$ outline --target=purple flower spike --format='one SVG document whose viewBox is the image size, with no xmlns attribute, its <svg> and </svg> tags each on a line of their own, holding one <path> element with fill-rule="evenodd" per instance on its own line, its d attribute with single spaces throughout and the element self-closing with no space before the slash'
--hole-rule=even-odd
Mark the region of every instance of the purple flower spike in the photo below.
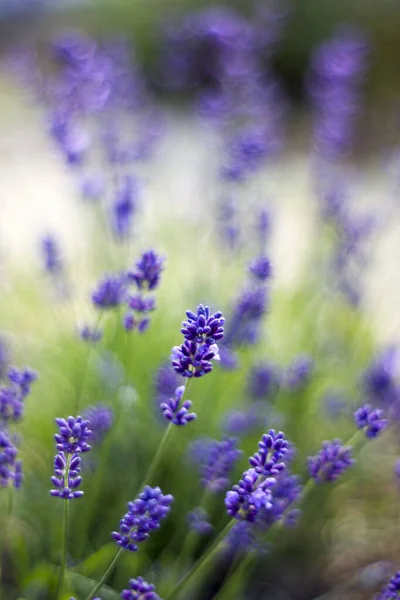
<svg viewBox="0 0 400 600">
<path fill-rule="evenodd" d="M 75 418 L 70 416 L 66 419 L 57 417 L 56 422 L 60 430 L 58 434 L 55 434 L 54 438 L 56 442 L 56 447 L 58 451 L 70 454 L 80 452 L 86 452 L 91 450 L 91 447 L 88 443 L 88 441 L 94 433 L 89 429 L 89 421 L 80 416 Z"/>
<path fill-rule="evenodd" d="M 229 515 L 241 521 L 255 522 L 256 520 L 266 524 L 273 522 L 282 518 L 284 510 L 293 499 L 289 497 L 289 493 L 275 492 L 275 488 L 279 489 L 286 466 L 282 459 L 288 451 L 288 442 L 284 437 L 283 433 L 272 430 L 264 435 L 259 443 L 259 451 L 249 459 L 251 468 L 244 472 L 241 479 L 237 485 L 233 486 L 232 490 L 227 492 L 225 499 L 225 505 Z M 289 486 L 290 494 L 293 491 Z"/>
<path fill-rule="evenodd" d="M 114 531 L 111 535 L 118 545 L 127 550 L 134 552 L 138 551 L 138 543 L 145 541 L 148 538 L 151 531 L 159 528 L 161 520 L 166 517 L 170 510 L 170 506 L 173 500 L 173 495 L 163 495 L 159 487 L 153 488 L 147 485 L 143 491 L 135 501 L 128 503 L 128 511 L 120 521 L 120 532 Z"/>
<path fill-rule="evenodd" d="M 102 280 L 98 284 L 92 295 L 92 299 L 93 303 L 97 308 L 106 309 L 118 307 L 123 302 L 126 289 L 126 277 L 122 274 L 105 275 Z"/>
<path fill-rule="evenodd" d="M 195 341 L 209 345 L 214 344 L 223 338 L 224 334 L 224 324 L 225 320 L 222 315 L 221 310 L 211 315 L 209 306 L 203 306 L 201 303 L 197 308 L 197 314 L 189 310 L 186 311 L 186 313 L 188 320 L 183 322 L 181 332 L 184 336 L 186 340 Z"/>
<path fill-rule="evenodd" d="M 387 427 L 389 423 L 388 420 L 383 418 L 383 409 L 375 409 L 368 405 L 364 405 L 357 410 L 354 415 L 357 427 L 364 430 L 366 437 L 371 438 L 378 437 Z"/>
<path fill-rule="evenodd" d="M 270 262 L 268 258 L 264 256 L 259 256 L 252 261 L 249 265 L 248 269 L 252 276 L 257 280 L 261 282 L 264 282 L 270 279 L 272 271 Z"/>
<path fill-rule="evenodd" d="M 44 267 L 47 272 L 51 275 L 56 276 L 62 272 L 63 268 L 63 264 L 62 260 L 59 246 L 57 241 L 54 236 L 48 235 L 42 239 L 41 244 L 41 249 L 44 263 Z"/>
<path fill-rule="evenodd" d="M 197 507 L 192 511 L 188 514 L 188 518 L 189 528 L 197 533 L 201 535 L 208 535 L 213 531 L 213 527 L 209 521 L 209 516 L 207 512 L 201 507 Z"/>
<path fill-rule="evenodd" d="M 158 255 L 152 250 L 144 252 L 140 259 L 136 264 L 136 270 L 128 274 L 129 278 L 135 282 L 139 290 L 147 289 L 148 290 L 153 290 L 158 286 L 160 279 L 161 273 L 164 267 L 164 258 Z"/>
<path fill-rule="evenodd" d="M 90 438 L 95 445 L 101 444 L 106 434 L 112 427 L 114 419 L 114 415 L 113 411 L 110 407 L 103 404 L 96 404 L 98 405 L 90 406 L 84 413 L 82 417 L 90 422 L 91 434 Z"/>
<path fill-rule="evenodd" d="M 351 456 L 351 447 L 343 446 L 341 440 L 335 440 L 333 441 L 327 441 L 323 442 L 322 449 L 316 456 L 308 458 L 308 470 L 311 477 L 318 482 L 334 482 L 349 468 L 355 463 Z"/>
<path fill-rule="evenodd" d="M 159 596 L 155 592 L 155 586 L 146 582 L 141 576 L 135 579 L 131 579 L 129 583 L 129 589 L 126 589 L 121 592 L 121 598 L 124 600 L 161 600 Z"/>
<path fill-rule="evenodd" d="M 390 581 L 381 592 L 375 596 L 375 600 L 397 600 L 400 596 L 400 570 L 390 579 Z"/>
<path fill-rule="evenodd" d="M 8 433 L 4 430 L 0 430 L 0 487 L 7 487 L 13 484 L 16 489 L 20 487 L 22 480 L 22 462 L 17 459 L 18 450 L 9 437 Z"/>
<path fill-rule="evenodd" d="M 189 422 L 195 420 L 198 416 L 194 413 L 190 413 L 189 410 L 192 405 L 192 401 L 187 400 L 181 403 L 185 390 L 185 386 L 179 386 L 175 391 L 174 397 L 170 398 L 165 402 L 161 403 L 160 407 L 165 418 L 174 424 L 180 426 L 184 426 Z"/>
<path fill-rule="evenodd" d="M 209 346 L 205 344 L 200 345 L 196 342 L 187 340 L 180 346 L 174 346 L 171 357 L 173 369 L 184 377 L 200 377 L 212 371 L 212 360 L 219 360 L 219 352 L 218 347 L 215 343 Z"/>
<path fill-rule="evenodd" d="M 202 485 L 212 493 L 217 493 L 227 488 L 230 482 L 230 475 L 243 452 L 237 448 L 237 438 L 226 438 L 220 441 L 216 441 L 211 445 L 207 459 L 202 469 Z"/>
<path fill-rule="evenodd" d="M 91 326 L 86 324 L 81 328 L 80 335 L 82 339 L 83 340 L 90 343 L 96 343 L 102 339 L 103 333 L 102 331 Z"/>
</svg>

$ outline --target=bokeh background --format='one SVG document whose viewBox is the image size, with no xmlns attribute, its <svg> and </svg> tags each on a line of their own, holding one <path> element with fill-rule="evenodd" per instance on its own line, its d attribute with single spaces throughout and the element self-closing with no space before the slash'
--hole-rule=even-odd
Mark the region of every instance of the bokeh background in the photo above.
<svg viewBox="0 0 400 600">
<path fill-rule="evenodd" d="M 45 600 L 50 597 L 60 553 L 60 508 L 47 494 L 53 454 L 54 417 L 72 412 L 77 396 L 87 406 L 101 402 L 114 408 L 114 425 L 88 468 L 84 504 L 73 507 L 69 552 L 69 578 L 65 598 L 86 596 L 92 580 L 100 577 L 115 550 L 109 536 L 142 477 L 164 430 L 157 411 L 157 372 L 180 339 L 180 324 L 186 309 L 204 301 L 232 316 L 238 294 L 247 285 L 246 265 L 257 253 L 257 219 L 261 209 L 268 213 L 271 224 L 266 247 L 273 271 L 268 309 L 256 344 L 234 347 L 238 365 L 234 370 L 218 368 L 190 391 L 199 417 L 194 426 L 177 431 L 164 456 L 157 483 L 176 497 L 173 515 L 144 551 L 122 559 L 101 599 L 116 598 L 128 579 L 141 574 L 155 583 L 162 598 L 178 572 L 197 558 L 210 541 L 202 537 L 189 555 L 178 558 L 187 534 L 186 515 L 202 496 L 198 473 L 186 456 L 190 443 L 202 436 L 220 439 L 226 432 L 227 415 L 238 410 L 249 418 L 254 400 L 249 390 L 259 363 L 270 373 L 260 399 L 264 406 L 258 423 L 239 436 L 243 454 L 231 479 L 236 481 L 265 426 L 283 428 L 298 449 L 295 472 L 305 476 L 305 457 L 316 452 L 323 439 L 350 438 L 355 430 L 351 415 L 371 391 L 365 387 L 366 375 L 375 369 L 398 393 L 397 361 L 385 363 L 384 352 L 400 340 L 400 216 L 398 204 L 400 119 L 400 8 L 394 0 L 293 1 L 289 4 L 230 2 L 223 6 L 255 24 L 261 7 L 285 19 L 273 50 L 261 56 L 259 67 L 280 83 L 276 112 L 285 106 L 281 149 L 242 185 L 227 187 L 218 178 L 221 148 L 218 131 L 198 113 L 198 97 L 210 83 L 201 79 L 194 85 L 171 86 L 166 65 L 166 32 L 170 23 L 182 23 L 190 13 L 217 6 L 212 2 L 146 0 L 75 0 L 8 2 L 0 1 L 0 295 L 0 333 L 10 353 L 10 363 L 29 364 L 40 373 L 18 429 L 26 478 L 2 537 L 2 592 L 5 599 Z M 233 557 L 224 554 L 216 567 L 182 593 L 182 598 L 305 600 L 369 599 L 399 564 L 399 487 L 393 471 L 400 450 L 396 426 L 381 439 L 367 444 L 359 452 L 357 467 L 336 487 L 324 486 L 312 492 L 297 529 L 276 532 L 251 567 L 239 570 L 231 586 L 225 585 Z M 81 199 L 82 171 L 68 163 L 49 132 L 49 114 L 45 96 L 33 92 L 29 72 L 17 60 L 27 48 L 37 47 L 36 65 L 43 72 L 51 72 L 48 47 L 59 32 L 78 30 L 102 43 L 121 36 L 129 42 L 150 102 L 162 116 L 162 131 L 152 158 L 131 168 L 141 188 L 132 236 L 120 243 L 107 230 L 107 215 L 98 204 Z M 317 48 L 343 25 L 363 31 L 368 49 L 351 143 L 344 153 L 322 161 L 321 171 L 313 127 L 316 116 L 308 84 L 311 65 Z M 127 341 L 119 312 L 107 315 L 101 345 L 89 351 L 77 334 L 79 326 L 96 319 L 89 295 L 104 272 L 125 268 L 147 247 L 155 247 L 168 258 L 157 300 L 158 307 L 147 334 Z M 61 291 L 44 269 L 40 252 L 42 237 L 51 233 L 60 245 L 64 277 Z M 344 200 L 352 218 L 344 224 L 329 220 L 323 212 L 320 189 Z M 314 364 L 312 375 L 294 389 L 285 383 L 292 359 L 306 354 Z M 239 243 L 234 247 L 225 241 L 228 213 L 219 213 L 221 197 L 232 195 L 239 227 Z M 346 243 L 345 256 L 356 257 L 343 286 L 341 265 L 332 267 L 336 254 Z M 209 511 L 216 529 L 225 519 L 222 494 L 210 500 Z M 364 217 L 373 221 L 372 233 L 364 238 L 358 227 Z"/>
</svg>

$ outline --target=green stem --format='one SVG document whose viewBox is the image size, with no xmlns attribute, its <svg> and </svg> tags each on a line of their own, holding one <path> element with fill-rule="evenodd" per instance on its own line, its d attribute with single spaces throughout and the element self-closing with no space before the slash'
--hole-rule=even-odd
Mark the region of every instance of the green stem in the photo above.
<svg viewBox="0 0 400 600">
<path fill-rule="evenodd" d="M 66 567 L 67 547 L 68 518 L 69 512 L 69 500 L 65 499 L 64 502 L 63 532 L 62 533 L 62 552 L 61 565 L 56 594 L 56 599 L 60 599 L 63 587 L 65 571 Z"/>
<path fill-rule="evenodd" d="M 190 530 L 185 538 L 184 544 L 182 550 L 180 554 L 180 559 L 178 562 L 178 571 L 183 570 L 186 561 L 195 551 L 199 536 L 195 531 Z M 209 497 L 209 491 L 206 487 L 197 506 L 206 510 L 207 505 Z"/>
<path fill-rule="evenodd" d="M 108 576 L 116 564 L 122 554 L 124 550 L 122 547 L 121 547 L 116 554 L 114 558 L 111 562 L 109 566 L 99 581 L 91 591 L 85 599 L 86 600 L 91 600 L 102 586 L 106 580 Z"/>
<path fill-rule="evenodd" d="M 139 493 L 143 488 L 145 484 L 149 485 L 151 482 L 153 477 L 157 470 L 165 448 L 168 440 L 172 433 L 174 426 L 173 422 L 170 422 L 164 433 L 157 450 L 147 471 L 139 487 Z M 182 397 L 186 394 L 192 379 L 188 379 L 185 388 L 184 393 Z"/>
<path fill-rule="evenodd" d="M 231 519 L 210 547 L 196 563 L 192 567 L 185 576 L 182 577 L 171 591 L 165 596 L 164 600 L 171 600 L 180 590 L 194 574 L 207 564 L 210 560 L 219 550 L 226 536 L 237 521 L 235 519 Z"/>
</svg>

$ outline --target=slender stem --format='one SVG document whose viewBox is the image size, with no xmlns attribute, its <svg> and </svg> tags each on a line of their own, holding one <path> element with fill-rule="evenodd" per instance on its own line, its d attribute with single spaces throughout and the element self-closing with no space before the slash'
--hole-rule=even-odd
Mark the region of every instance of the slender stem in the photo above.
<svg viewBox="0 0 400 600">
<path fill-rule="evenodd" d="M 86 600 L 91 600 L 102 586 L 106 580 L 108 576 L 116 564 L 122 554 L 124 550 L 122 547 L 121 547 L 116 554 L 114 558 L 111 562 L 109 566 L 99 581 L 91 591 L 85 599 Z"/>
<path fill-rule="evenodd" d="M 65 571 L 66 567 L 67 547 L 68 518 L 69 512 L 69 500 L 65 498 L 64 503 L 63 531 L 62 534 L 62 550 L 61 565 L 59 577 L 56 594 L 56 598 L 59 599 L 61 596 L 64 580 Z"/>
<path fill-rule="evenodd" d="M 157 450 L 147 471 L 139 487 L 140 492 L 144 486 L 151 483 L 153 477 L 156 472 L 163 454 L 165 448 L 168 440 L 172 433 L 174 426 L 172 422 L 170 422 L 164 433 Z M 184 394 L 187 393 L 191 381 L 191 377 L 187 381 L 184 392 Z"/>
<path fill-rule="evenodd" d="M 186 575 L 181 578 L 173 589 L 165 596 L 164 600 L 171 600 L 180 590 L 193 575 L 209 562 L 212 557 L 219 551 L 220 547 L 224 540 L 226 536 L 237 521 L 235 519 L 231 519 L 226 526 L 221 532 L 210 547 L 196 563 L 192 567 L 187 573 Z"/>
</svg>

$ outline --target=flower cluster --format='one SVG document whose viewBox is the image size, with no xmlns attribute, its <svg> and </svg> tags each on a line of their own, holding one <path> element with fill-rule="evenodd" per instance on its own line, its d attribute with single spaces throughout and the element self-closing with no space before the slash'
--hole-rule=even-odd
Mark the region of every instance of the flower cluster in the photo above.
<svg viewBox="0 0 400 600">
<path fill-rule="evenodd" d="M 334 482 L 349 468 L 353 465 L 355 461 L 351 456 L 352 451 L 351 447 L 344 446 L 341 440 L 324 441 L 321 450 L 316 456 L 308 458 L 308 470 L 311 478 L 318 482 Z"/>
<path fill-rule="evenodd" d="M 191 311 L 187 311 L 188 320 L 183 322 L 181 331 L 185 337 L 185 341 L 179 346 L 175 346 L 172 350 L 171 360 L 174 370 L 181 375 L 188 378 L 195 377 L 200 377 L 212 370 L 212 360 L 219 360 L 219 349 L 216 342 L 223 338 L 224 334 L 224 319 L 221 312 L 211 314 L 208 306 L 199 305 L 196 314 Z"/>
<path fill-rule="evenodd" d="M 17 422 L 22 418 L 25 398 L 29 395 L 31 389 L 31 385 L 37 378 L 37 374 L 29 368 L 24 368 L 20 370 L 15 367 L 9 367 L 8 374 L 9 385 L 0 388 L 0 423 L 2 422 L 3 426 L 11 422 Z"/>
<path fill-rule="evenodd" d="M 17 459 L 18 450 L 11 440 L 7 430 L 0 430 L 0 486 L 5 487 L 13 484 L 15 488 L 19 488 L 22 481 L 22 461 Z"/>
<path fill-rule="evenodd" d="M 212 524 L 209 521 L 209 516 L 206 510 L 201 507 L 197 507 L 192 511 L 188 513 L 188 520 L 189 528 L 197 533 L 201 535 L 207 535 L 212 532 L 213 528 Z"/>
<path fill-rule="evenodd" d="M 314 367 L 314 363 L 311 357 L 305 354 L 300 354 L 294 358 L 286 371 L 284 379 L 286 386 L 290 389 L 299 389 L 306 385 L 309 381 Z"/>
<path fill-rule="evenodd" d="M 193 403 L 189 400 L 181 401 L 185 391 L 185 386 L 179 386 L 175 391 L 174 396 L 165 401 L 160 404 L 161 411 L 166 419 L 175 425 L 184 426 L 189 422 L 194 420 L 198 417 L 195 413 L 190 413 L 189 410 Z"/>
<path fill-rule="evenodd" d="M 258 452 L 249 458 L 251 468 L 244 472 L 241 480 L 226 494 L 225 503 L 228 514 L 237 519 L 252 522 L 265 519 L 267 513 L 273 509 L 274 503 L 273 487 L 278 483 L 276 477 L 285 471 L 286 466 L 282 459 L 288 451 L 288 443 L 285 439 L 283 433 L 272 430 L 264 434 L 259 444 Z"/>
<path fill-rule="evenodd" d="M 44 268 L 46 272 L 53 276 L 57 276 L 61 273 L 63 269 L 63 264 L 60 249 L 56 239 L 52 235 L 47 235 L 42 239 L 41 244 L 42 255 L 43 257 Z"/>
<path fill-rule="evenodd" d="M 101 340 L 103 336 L 103 332 L 99 329 L 86 324 L 81 328 L 80 332 L 80 336 L 83 341 L 90 343 L 95 343 Z"/>
<path fill-rule="evenodd" d="M 208 449 L 207 457 L 201 471 L 202 485 L 211 492 L 216 493 L 224 490 L 228 486 L 230 481 L 229 477 L 238 460 L 242 456 L 242 451 L 237 448 L 237 438 L 226 438 L 220 441 L 214 441 Z"/>
<path fill-rule="evenodd" d="M 50 478 L 55 487 L 50 491 L 50 495 L 64 499 L 69 500 L 83 496 L 84 492 L 77 489 L 81 485 L 82 477 L 80 476 L 81 466 L 81 453 L 85 453 L 91 450 L 91 446 L 87 443 L 93 434 L 89 427 L 89 421 L 80 416 L 75 418 L 70 416 L 66 419 L 57 417 L 56 422 L 60 431 L 53 436 L 56 442 L 56 448 L 58 452 L 54 460 L 54 475 Z"/>
<path fill-rule="evenodd" d="M 240 294 L 235 304 L 230 322 L 231 324 L 226 334 L 226 342 L 228 346 L 247 344 L 254 344 L 259 340 L 261 329 L 261 321 L 267 310 L 268 306 L 268 296 L 266 288 L 262 286 L 245 288 Z"/>
<path fill-rule="evenodd" d="M 108 406 L 101 404 L 96 404 L 98 405 L 91 406 L 84 412 L 83 419 L 89 421 L 91 433 L 90 440 L 95 445 L 99 445 L 103 440 L 105 435 L 112 427 L 114 419 L 114 414 L 112 409 Z"/>
<path fill-rule="evenodd" d="M 354 415 L 356 424 L 359 429 L 363 429 L 365 431 L 365 435 L 369 438 L 374 438 L 379 436 L 388 425 L 389 421 L 383 417 L 383 409 L 374 409 L 369 405 L 364 405 L 357 410 Z"/>
<path fill-rule="evenodd" d="M 277 369 L 273 364 L 266 362 L 260 362 L 251 368 L 248 378 L 247 387 L 249 396 L 254 400 L 264 400 L 270 397 L 279 390 L 280 384 L 280 375 Z"/>
<path fill-rule="evenodd" d="M 129 589 L 126 589 L 121 592 L 121 598 L 124 600 L 161 600 L 159 596 L 155 592 L 155 586 L 146 582 L 143 578 L 139 576 L 135 579 L 131 579 L 129 582 Z"/>
<path fill-rule="evenodd" d="M 267 281 L 271 276 L 271 267 L 270 260 L 266 256 L 260 255 L 251 261 L 248 267 L 250 274 L 257 280 L 261 282 Z"/>
<path fill-rule="evenodd" d="M 389 582 L 381 592 L 375 596 L 375 600 L 395 600 L 400 598 L 400 571 L 398 571 L 390 580 Z"/>
<path fill-rule="evenodd" d="M 156 254 L 152 249 L 143 253 L 141 257 L 137 262 L 134 270 L 128 273 L 128 278 L 136 287 L 138 292 L 130 295 L 127 302 L 129 310 L 124 317 L 124 328 L 128 331 L 135 329 L 142 333 L 147 329 L 150 323 L 150 318 L 146 315 L 156 309 L 156 302 L 154 296 L 146 296 L 146 292 L 153 291 L 158 287 L 165 260 L 164 258 Z"/>
<path fill-rule="evenodd" d="M 118 307 L 125 300 L 127 285 L 127 280 L 125 274 L 117 273 L 106 275 L 100 280 L 92 294 L 92 301 L 96 308 L 103 309 L 112 309 Z"/>
<path fill-rule="evenodd" d="M 120 531 L 113 531 L 112 536 L 118 545 L 127 550 L 134 552 L 138 551 L 138 544 L 148 539 L 149 535 L 151 531 L 159 528 L 161 520 L 166 517 L 170 510 L 170 506 L 173 500 L 173 495 L 164 495 L 159 487 L 153 488 L 147 485 L 136 500 L 128 503 L 128 511 L 120 521 Z"/>
</svg>

